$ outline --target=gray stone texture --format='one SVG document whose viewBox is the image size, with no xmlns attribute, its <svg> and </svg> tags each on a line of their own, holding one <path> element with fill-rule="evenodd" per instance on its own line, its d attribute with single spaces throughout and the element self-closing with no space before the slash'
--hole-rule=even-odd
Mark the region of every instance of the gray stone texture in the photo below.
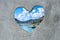
<svg viewBox="0 0 60 40">
<path fill-rule="evenodd" d="M 60 40 L 60 0 L 0 0 L 0 40 Z M 35 6 L 36 5 L 40 5 L 44 6 L 45 12 L 45 16 L 43 21 L 38 25 L 37 26 L 35 30 L 31 33 L 29 33 L 21 29 L 17 23 L 15 22 L 14 17 L 14 11 L 16 7 L 21 7 L 22 6 L 29 10 L 30 11 L 31 10 L 33 6 Z"/>
</svg>

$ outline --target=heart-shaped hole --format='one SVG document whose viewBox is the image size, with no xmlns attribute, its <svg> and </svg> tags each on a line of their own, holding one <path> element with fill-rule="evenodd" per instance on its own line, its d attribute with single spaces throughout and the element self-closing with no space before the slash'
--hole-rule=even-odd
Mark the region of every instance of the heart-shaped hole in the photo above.
<svg viewBox="0 0 60 40">
<path fill-rule="evenodd" d="M 38 24 L 42 21 L 44 16 L 45 16 L 45 11 L 43 7 L 44 6 L 39 6 L 37 5 L 33 7 L 31 11 L 29 11 L 22 7 L 17 7 L 14 12 L 14 18 L 16 21 L 18 25 L 19 23 L 19 26 L 23 29 L 28 32 L 32 32 L 34 28 L 35 30 L 36 26 L 33 24 Z"/>
</svg>

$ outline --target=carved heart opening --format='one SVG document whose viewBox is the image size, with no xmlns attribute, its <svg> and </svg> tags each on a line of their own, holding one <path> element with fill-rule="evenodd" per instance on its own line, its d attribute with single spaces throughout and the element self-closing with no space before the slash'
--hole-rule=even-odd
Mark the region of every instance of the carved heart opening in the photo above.
<svg viewBox="0 0 60 40">
<path fill-rule="evenodd" d="M 17 7 L 14 12 L 14 18 L 21 28 L 28 32 L 32 32 L 36 27 L 34 24 L 38 23 L 38 24 L 42 21 L 44 16 L 45 16 L 45 11 L 43 7 L 44 6 L 39 6 L 37 5 L 33 7 L 31 11 L 29 11 L 26 9 L 22 7 Z"/>
</svg>

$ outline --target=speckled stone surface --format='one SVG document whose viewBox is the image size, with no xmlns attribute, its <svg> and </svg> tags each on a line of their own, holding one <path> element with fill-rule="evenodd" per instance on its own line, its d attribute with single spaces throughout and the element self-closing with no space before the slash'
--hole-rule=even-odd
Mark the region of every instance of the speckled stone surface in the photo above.
<svg viewBox="0 0 60 40">
<path fill-rule="evenodd" d="M 17 0 L 19 1 L 15 0 L 0 0 L 0 40 L 60 40 L 60 0 L 37 0 L 39 1 L 35 0 Z M 44 18 L 44 20 L 38 25 L 37 26 L 35 30 L 31 33 L 26 32 L 20 28 L 13 18 L 14 18 L 14 14 L 13 16 L 15 8 L 20 6 L 24 6 L 25 7 L 29 10 L 31 10 L 32 7 L 36 5 L 43 5 L 45 8 L 46 12 L 45 16 L 46 15 Z"/>
</svg>

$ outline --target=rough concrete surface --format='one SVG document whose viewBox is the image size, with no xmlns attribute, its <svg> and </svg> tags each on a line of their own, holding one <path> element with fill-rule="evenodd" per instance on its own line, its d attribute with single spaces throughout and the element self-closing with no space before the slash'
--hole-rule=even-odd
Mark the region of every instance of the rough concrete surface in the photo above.
<svg viewBox="0 0 60 40">
<path fill-rule="evenodd" d="M 60 0 L 0 0 L 0 40 L 60 40 Z M 16 23 L 14 19 L 14 14 L 13 16 L 15 8 L 17 7 L 21 7 L 22 6 L 29 10 L 30 11 L 31 10 L 33 6 L 35 6 L 36 5 L 43 5 L 45 9 L 45 15 L 44 20 L 40 23 L 41 24 L 37 26 L 35 30 L 31 33 L 29 33 L 21 29 L 17 23 Z"/>
</svg>

